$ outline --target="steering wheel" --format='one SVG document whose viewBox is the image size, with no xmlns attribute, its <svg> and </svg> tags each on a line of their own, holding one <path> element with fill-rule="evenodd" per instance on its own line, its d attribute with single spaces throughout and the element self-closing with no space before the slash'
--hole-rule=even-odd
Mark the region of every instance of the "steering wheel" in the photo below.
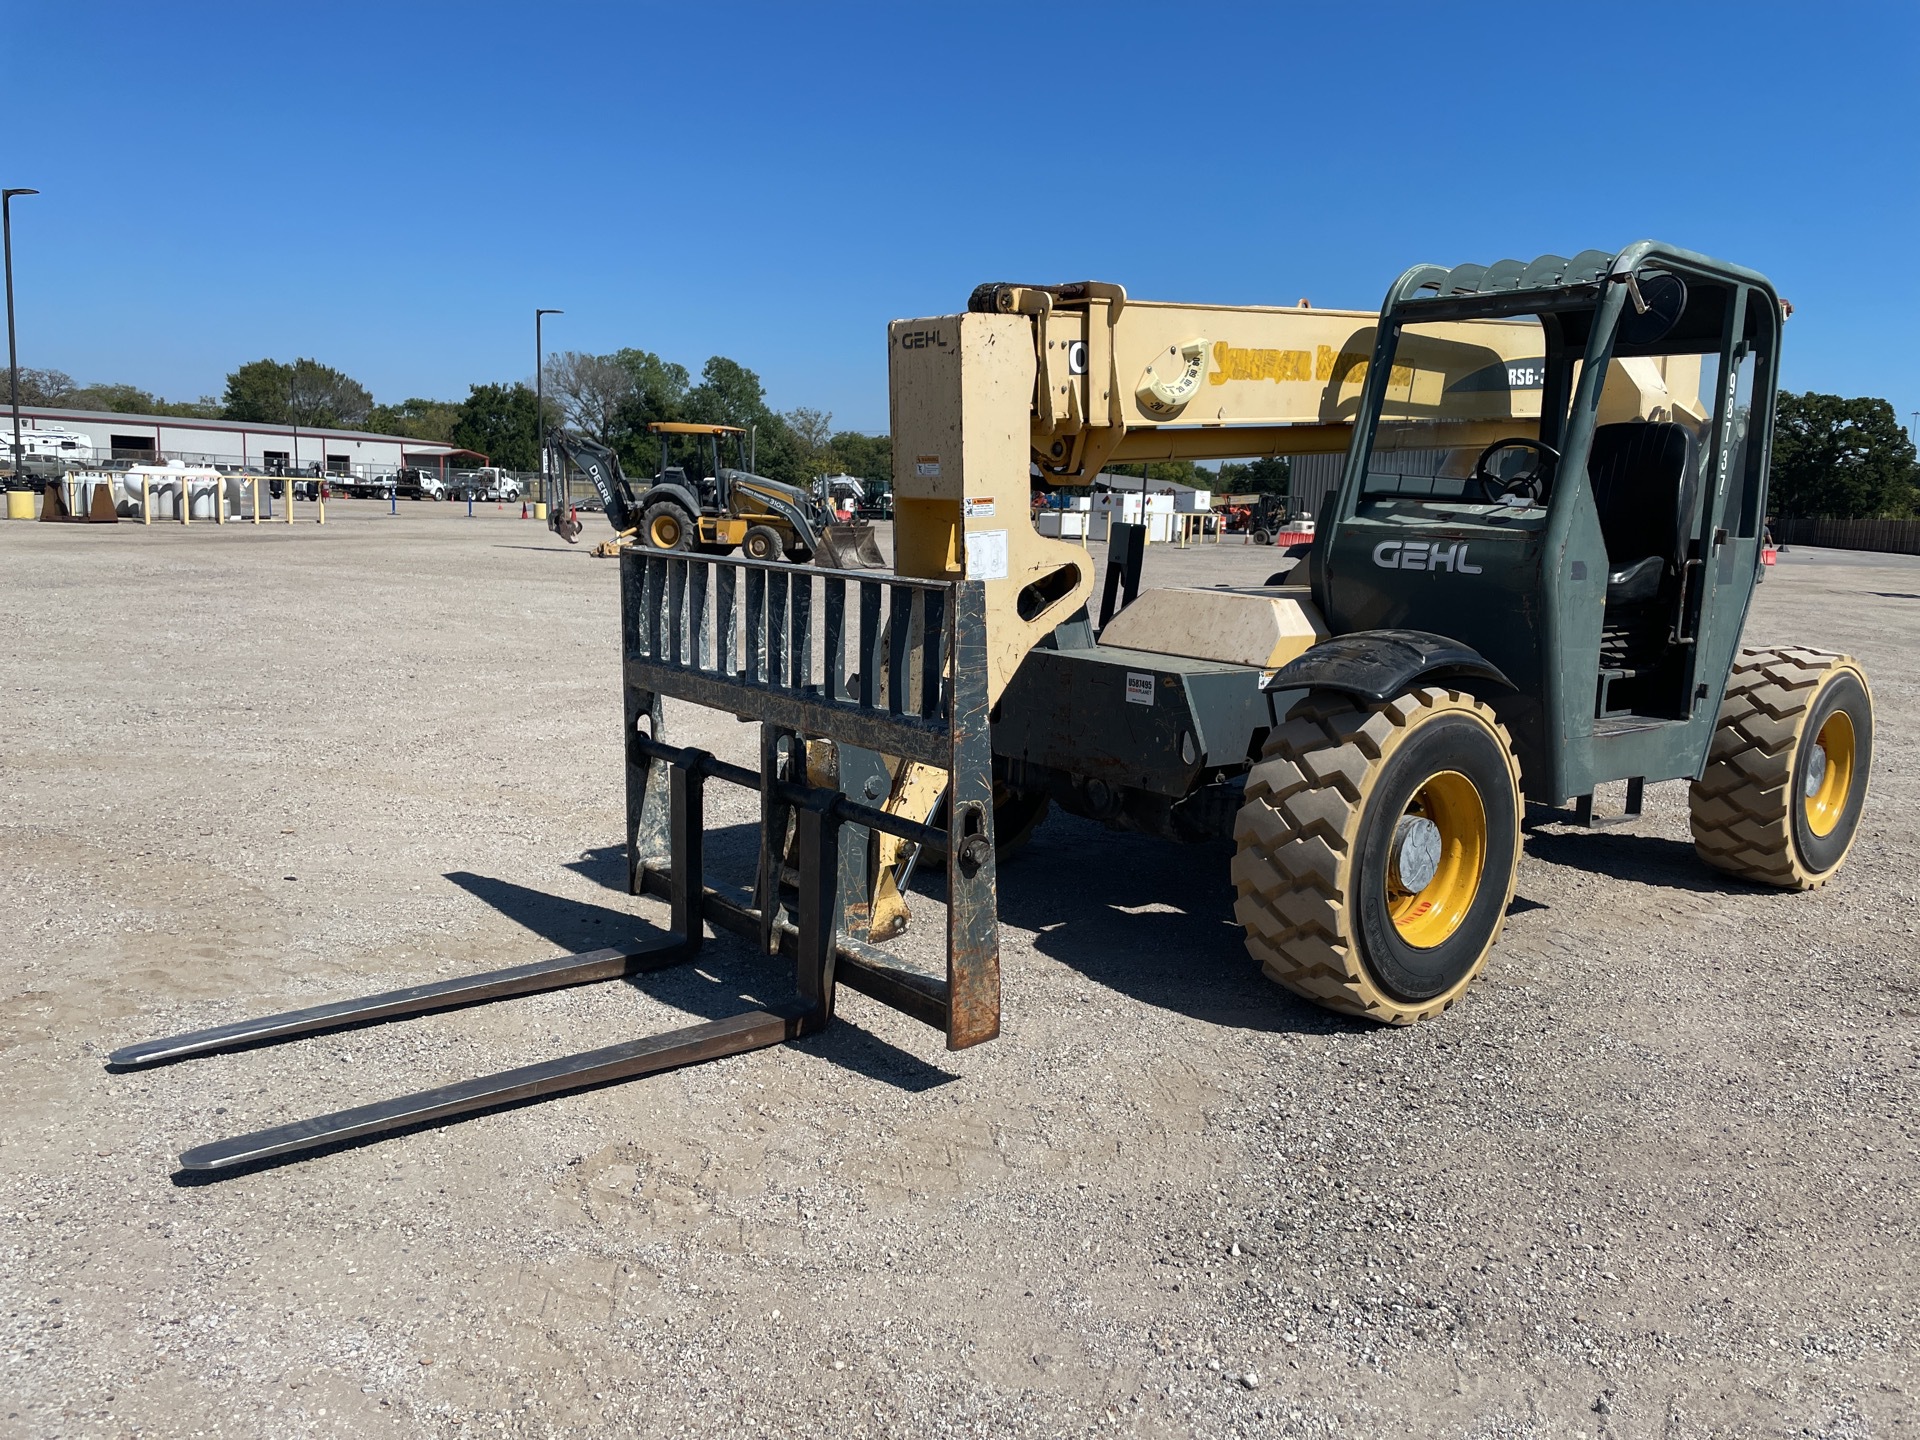
<svg viewBox="0 0 1920 1440">
<path fill-rule="evenodd" d="M 1476 461 L 1470 478 L 1479 484 L 1491 503 L 1522 503 L 1540 506 L 1546 498 L 1550 482 L 1549 465 L 1556 466 L 1561 456 L 1556 449 L 1532 438 L 1512 437 L 1495 441 L 1483 450 Z M 1531 468 L 1503 478 L 1492 473 L 1489 463 L 1494 456 L 1509 448 L 1535 452 L 1535 461 Z"/>
</svg>

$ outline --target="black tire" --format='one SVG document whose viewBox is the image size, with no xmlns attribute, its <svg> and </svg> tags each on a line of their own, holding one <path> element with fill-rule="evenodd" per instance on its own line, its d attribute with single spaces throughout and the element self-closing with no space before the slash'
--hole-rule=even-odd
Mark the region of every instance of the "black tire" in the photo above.
<svg viewBox="0 0 1920 1440">
<path fill-rule="evenodd" d="M 1250 539 L 1255 546 L 1266 546 L 1273 543 L 1273 538 L 1270 532 L 1263 528 L 1256 528 L 1251 531 Z"/>
<path fill-rule="evenodd" d="M 1025 847 L 1050 810 L 1050 798 L 1043 792 L 1021 790 L 996 784 L 994 791 L 995 854 L 997 862 L 1004 863 Z"/>
<path fill-rule="evenodd" d="M 1050 811 L 1051 802 L 1045 792 L 1019 789 L 996 781 L 993 787 L 995 847 L 996 863 L 1004 863 L 1024 848 Z M 929 819 L 929 824 L 943 831 L 947 825 L 947 802 L 943 797 Z M 930 851 L 931 855 L 944 860 L 944 846 Z"/>
<path fill-rule="evenodd" d="M 1235 831 L 1236 912 L 1251 952 L 1272 979 L 1330 1009 L 1403 1026 L 1431 1017 L 1456 1004 L 1483 966 L 1504 922 L 1516 878 L 1520 839 L 1519 773 L 1509 737 L 1488 706 L 1463 692 L 1424 687 L 1377 706 L 1317 691 L 1295 706 L 1250 774 Z"/>
<path fill-rule="evenodd" d="M 1794 647 L 1745 650 L 1737 657 L 1719 713 L 1706 769 L 1690 790 L 1690 817 L 1697 854 L 1713 868 L 1759 883 L 1795 890 L 1813 889 L 1833 878 L 1852 847 L 1867 794 L 1874 740 L 1872 698 L 1863 671 L 1851 657 Z"/>
<path fill-rule="evenodd" d="M 754 525 L 749 528 L 741 545 L 742 554 L 747 558 L 758 561 L 777 561 L 785 554 L 786 540 L 777 529 L 766 525 Z"/>
<path fill-rule="evenodd" d="M 638 534 L 641 541 L 652 548 L 669 551 L 686 551 L 691 547 L 695 530 L 693 517 L 681 506 L 671 501 L 659 501 L 644 510 Z"/>
</svg>

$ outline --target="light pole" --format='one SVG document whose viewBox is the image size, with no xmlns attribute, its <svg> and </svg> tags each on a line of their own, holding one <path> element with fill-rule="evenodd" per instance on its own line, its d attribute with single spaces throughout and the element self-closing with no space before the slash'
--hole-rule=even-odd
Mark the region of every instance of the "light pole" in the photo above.
<svg viewBox="0 0 1920 1440">
<path fill-rule="evenodd" d="M 547 493 L 547 460 L 544 442 L 544 394 L 543 381 L 544 361 L 542 331 L 542 321 L 545 314 L 563 314 L 564 310 L 549 308 L 536 308 L 536 440 L 538 471 L 540 479 L 540 498 L 553 501 Z M 556 520 L 565 517 L 549 517 Z"/>
<path fill-rule="evenodd" d="M 19 405 L 19 389 L 11 256 L 11 201 L 14 196 L 39 194 L 36 189 L 19 187 L 0 190 L 0 230 L 4 231 L 5 281 L 9 358 L 10 394 L 13 434 L 10 461 L 11 476 L 14 483 L 20 479 L 22 453 Z"/>
</svg>

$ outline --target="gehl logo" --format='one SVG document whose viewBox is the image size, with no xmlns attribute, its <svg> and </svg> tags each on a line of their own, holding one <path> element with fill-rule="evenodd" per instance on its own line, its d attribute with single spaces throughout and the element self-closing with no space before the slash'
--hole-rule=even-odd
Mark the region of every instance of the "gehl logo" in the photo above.
<svg viewBox="0 0 1920 1440">
<path fill-rule="evenodd" d="M 947 348 L 948 343 L 944 335 L 936 330 L 910 330 L 902 333 L 900 337 L 901 347 L 908 349 L 937 348 Z"/>
<path fill-rule="evenodd" d="M 1468 543 L 1441 544 L 1436 542 L 1388 542 L 1375 545 L 1372 554 L 1375 565 L 1390 569 L 1440 571 L 1469 575 L 1482 574 L 1482 567 L 1468 562 Z"/>
</svg>

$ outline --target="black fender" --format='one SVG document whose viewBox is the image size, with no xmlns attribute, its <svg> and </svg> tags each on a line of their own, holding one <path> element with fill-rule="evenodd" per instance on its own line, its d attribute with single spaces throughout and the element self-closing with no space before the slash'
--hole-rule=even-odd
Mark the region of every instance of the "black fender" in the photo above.
<svg viewBox="0 0 1920 1440">
<path fill-rule="evenodd" d="M 697 497 L 689 487 L 671 483 L 659 483 L 648 488 L 639 498 L 634 519 L 636 524 L 648 508 L 662 501 L 670 501 L 681 507 L 696 520 L 702 515 L 702 508 Z"/>
<path fill-rule="evenodd" d="M 1471 681 L 1509 691 L 1516 688 L 1500 670 L 1471 647 L 1437 634 L 1403 629 L 1357 631 L 1320 642 L 1274 672 L 1262 687 L 1269 693 L 1285 690 L 1320 689 L 1349 694 L 1376 704 L 1385 703 L 1423 681 L 1442 680 Z"/>
</svg>

